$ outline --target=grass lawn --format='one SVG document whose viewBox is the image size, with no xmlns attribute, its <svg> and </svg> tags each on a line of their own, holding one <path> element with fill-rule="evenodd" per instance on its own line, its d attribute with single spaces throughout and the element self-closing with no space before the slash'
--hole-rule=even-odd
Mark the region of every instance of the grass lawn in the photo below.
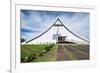
<svg viewBox="0 0 100 73">
<path fill-rule="evenodd" d="M 52 61 L 56 61 L 56 57 L 57 47 L 55 44 L 51 49 L 51 50 L 46 53 L 42 56 L 37 58 L 38 59 L 33 60 L 33 62 L 45 62 Z"/>
<path fill-rule="evenodd" d="M 60 60 L 58 61 L 64 61 L 67 60 L 65 61 L 70 60 L 88 60 L 89 58 L 89 45 L 64 45 L 50 44 L 29 44 L 31 45 L 27 44 L 23 44 L 25 45 L 21 45 L 21 63 L 25 63 L 36 62 L 45 62 L 56 61 Z"/>
<path fill-rule="evenodd" d="M 55 60 L 55 56 L 56 52 L 55 54 L 56 50 L 56 45 L 52 44 L 47 45 L 49 44 L 32 44 L 28 45 L 24 44 L 25 45 L 21 45 L 21 63 L 34 62 L 38 62 L 51 61 Z"/>
</svg>

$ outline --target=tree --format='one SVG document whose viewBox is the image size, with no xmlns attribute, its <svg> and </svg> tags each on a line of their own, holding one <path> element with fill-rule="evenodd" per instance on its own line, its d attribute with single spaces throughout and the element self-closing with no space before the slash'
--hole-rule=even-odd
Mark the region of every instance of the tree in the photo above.
<svg viewBox="0 0 100 73">
<path fill-rule="evenodd" d="M 25 39 L 21 38 L 21 43 L 25 41 Z"/>
</svg>

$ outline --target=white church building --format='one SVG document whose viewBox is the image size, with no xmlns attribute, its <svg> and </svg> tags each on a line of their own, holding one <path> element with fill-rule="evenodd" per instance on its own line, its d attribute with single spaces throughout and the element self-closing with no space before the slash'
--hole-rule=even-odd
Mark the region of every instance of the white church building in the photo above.
<svg viewBox="0 0 100 73">
<path fill-rule="evenodd" d="M 54 43 L 58 43 L 71 44 L 69 43 L 73 44 L 71 43 L 76 44 L 89 44 L 89 41 L 88 41 L 82 37 L 81 37 L 77 34 L 72 32 L 69 28 L 66 28 L 68 27 L 64 25 L 59 18 L 53 23 L 55 24 L 51 24 L 53 25 L 47 29 L 47 30 L 43 32 L 39 35 L 34 38 L 27 40 L 21 44 L 45 44 L 49 43 L 47 44 L 51 43 L 50 44 Z"/>
</svg>

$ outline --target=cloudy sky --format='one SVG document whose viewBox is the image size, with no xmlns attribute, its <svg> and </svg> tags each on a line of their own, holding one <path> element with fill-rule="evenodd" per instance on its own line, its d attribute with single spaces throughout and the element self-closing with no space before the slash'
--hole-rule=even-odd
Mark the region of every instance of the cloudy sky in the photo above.
<svg viewBox="0 0 100 73">
<path fill-rule="evenodd" d="M 89 13 L 72 12 L 64 12 L 48 11 L 44 11 L 28 10 L 21 10 L 21 38 L 23 38 L 27 40 L 31 38 L 33 38 L 40 34 L 47 29 L 55 22 L 57 18 L 61 18 L 60 19 L 65 25 L 66 26 L 72 31 L 80 36 L 81 36 L 86 39 L 89 40 Z"/>
</svg>

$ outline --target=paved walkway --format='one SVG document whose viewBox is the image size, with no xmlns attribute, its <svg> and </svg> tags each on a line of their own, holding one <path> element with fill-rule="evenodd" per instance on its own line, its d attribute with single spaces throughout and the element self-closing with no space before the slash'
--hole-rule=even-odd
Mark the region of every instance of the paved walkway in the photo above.
<svg viewBox="0 0 100 73">
<path fill-rule="evenodd" d="M 82 46 L 80 50 L 79 48 L 81 47 L 78 47 L 77 48 L 74 46 L 68 45 L 70 46 L 66 45 L 58 45 L 56 57 L 56 61 L 61 61 L 74 60 L 85 60 L 89 59 L 89 52 L 85 51 L 83 51 L 85 49 L 87 48 L 84 48 L 83 49 L 82 51 L 82 48 Z M 88 47 L 87 47 L 88 50 L 90 48 Z"/>
<path fill-rule="evenodd" d="M 56 60 L 57 61 L 63 61 L 67 60 L 67 59 L 64 49 L 62 45 L 58 45 L 57 53 Z"/>
</svg>

